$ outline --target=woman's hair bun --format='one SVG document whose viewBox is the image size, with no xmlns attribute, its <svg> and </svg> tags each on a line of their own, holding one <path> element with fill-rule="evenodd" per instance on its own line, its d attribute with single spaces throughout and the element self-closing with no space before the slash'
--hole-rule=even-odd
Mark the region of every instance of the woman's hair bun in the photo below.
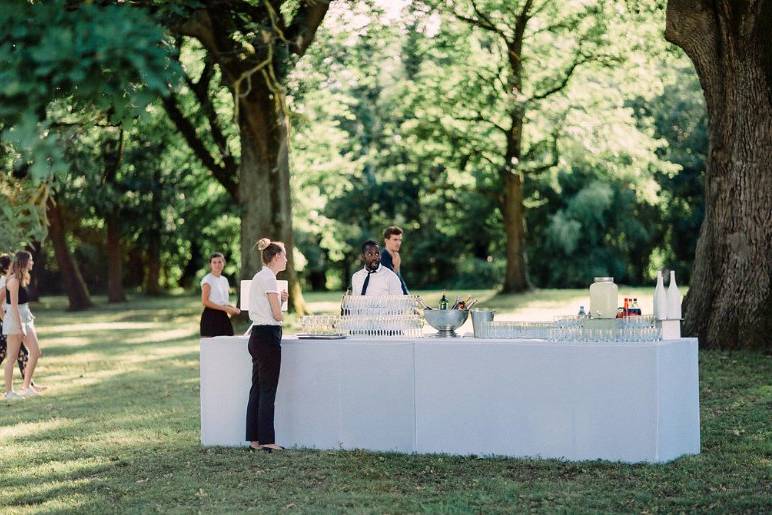
<svg viewBox="0 0 772 515">
<path fill-rule="evenodd" d="M 267 238 L 263 238 L 257 241 L 257 249 L 262 252 L 264 250 L 271 244 L 271 240 Z"/>
</svg>

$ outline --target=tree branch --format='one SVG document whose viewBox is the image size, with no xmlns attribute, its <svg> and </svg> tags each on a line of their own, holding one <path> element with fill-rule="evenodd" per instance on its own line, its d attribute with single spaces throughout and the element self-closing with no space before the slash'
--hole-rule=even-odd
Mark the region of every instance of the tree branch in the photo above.
<svg viewBox="0 0 772 515">
<path fill-rule="evenodd" d="M 587 56 L 579 50 L 575 56 L 573 61 L 566 71 L 564 72 L 561 80 L 554 86 L 545 90 L 541 93 L 531 96 L 526 102 L 530 102 L 542 100 L 554 94 L 563 90 L 567 85 L 575 71 L 579 66 L 592 60 L 592 56 Z"/>
<path fill-rule="evenodd" d="M 220 153 L 226 172 L 236 175 L 238 166 L 228 147 L 227 139 L 224 134 L 220 125 L 219 119 L 215 110 L 209 94 L 209 86 L 214 73 L 214 67 L 210 58 L 207 56 L 204 70 L 201 76 L 197 82 L 193 82 L 185 72 L 185 79 L 189 87 L 193 92 L 203 113 L 208 121 L 211 131 L 212 138 L 216 145 Z"/>
<path fill-rule="evenodd" d="M 558 165 L 560 154 L 559 156 L 558 142 L 559 134 L 557 130 L 552 133 L 549 143 L 549 148 L 551 155 L 550 161 L 537 166 L 525 168 L 520 166 L 521 173 L 525 174 L 538 174 L 546 171 Z M 536 149 L 540 148 L 542 144 L 536 144 L 527 151 L 522 161 L 528 161 L 532 159 L 532 153 L 535 153 Z"/>
<path fill-rule="evenodd" d="M 202 141 L 199 137 L 194 126 L 184 115 L 178 106 L 173 91 L 170 94 L 162 99 L 164 107 L 168 115 L 188 144 L 196 156 L 221 184 L 235 201 L 238 201 L 238 188 L 234 173 L 217 163 Z"/>
<path fill-rule="evenodd" d="M 510 132 L 503 127 L 492 120 L 486 118 L 482 116 L 482 113 L 478 112 L 476 116 L 457 116 L 451 115 L 454 120 L 460 121 L 479 122 L 486 123 L 490 125 L 501 132 L 506 135 Z"/>
<path fill-rule="evenodd" d="M 330 0 L 304 0 L 302 4 L 285 33 L 286 38 L 289 44 L 290 51 L 301 57 L 313 41 L 318 28 L 322 22 L 329 8 Z"/>
</svg>

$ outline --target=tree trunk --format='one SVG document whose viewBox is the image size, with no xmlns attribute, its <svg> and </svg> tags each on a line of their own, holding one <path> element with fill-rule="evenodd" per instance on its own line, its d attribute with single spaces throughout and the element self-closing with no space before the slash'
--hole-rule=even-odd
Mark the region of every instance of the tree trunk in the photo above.
<svg viewBox="0 0 772 515">
<path fill-rule="evenodd" d="M 121 240 L 121 235 L 118 209 L 114 209 L 112 214 L 106 219 L 106 250 L 108 261 L 108 301 L 112 303 L 125 302 L 126 298 L 123 286 L 123 254 Z"/>
<path fill-rule="evenodd" d="M 179 286 L 186 289 L 192 286 L 203 260 L 202 250 L 200 245 L 195 239 L 191 241 L 191 256 L 184 268 L 178 283 Z"/>
<path fill-rule="evenodd" d="M 285 114 L 277 109 L 271 92 L 262 85 L 254 88 L 252 95 L 242 99 L 239 117 L 241 148 L 241 160 L 239 170 L 239 198 L 241 206 L 241 233 L 242 279 L 250 279 L 262 266 L 255 244 L 258 239 L 264 237 L 285 242 L 288 261 L 285 276 L 289 282 L 290 304 L 292 310 L 301 315 L 307 311 L 294 267 L 288 152 L 288 129 Z"/>
<path fill-rule="evenodd" d="M 522 150 L 522 139 L 525 108 L 518 100 L 512 98 L 513 105 L 509 113 L 510 125 L 507 134 L 507 145 L 504 164 L 500 172 L 503 189 L 502 200 L 503 204 L 501 208 L 506 236 L 506 253 L 507 261 L 503 292 L 509 293 L 525 291 L 529 288 L 525 256 L 525 228 L 523 194 L 523 175 L 518 171 Z M 522 92 L 523 76 L 522 57 L 524 36 L 529 17 L 530 2 L 526 2 L 521 13 L 517 18 L 513 39 L 507 42 L 509 69 L 509 89 L 513 92 Z"/>
<path fill-rule="evenodd" d="M 55 254 L 63 285 L 69 299 L 69 310 L 74 311 L 84 310 L 93 306 L 87 287 L 79 270 L 67 246 L 65 230 L 60 206 L 54 203 L 53 199 L 49 199 L 47 206 L 47 215 L 49 222 L 49 236 L 54 247 Z"/>
<path fill-rule="evenodd" d="M 521 106 L 515 106 L 510 113 L 510 128 L 507 134 L 507 146 L 505 156 L 505 163 L 500 172 L 503 189 L 501 209 L 506 237 L 506 270 L 503 291 L 508 293 L 525 291 L 529 288 L 525 255 L 525 228 L 523 194 L 523 176 L 518 170 L 519 161 L 521 156 L 523 122 L 525 113 Z M 514 80 L 518 85 L 521 81 L 519 74 Z M 516 73 L 520 73 L 519 68 Z"/>
<path fill-rule="evenodd" d="M 156 296 L 161 294 L 160 278 L 161 274 L 161 228 L 163 224 L 161 217 L 161 209 L 158 189 L 155 187 L 151 187 L 151 195 L 150 205 L 151 221 L 147 235 L 146 257 L 147 267 L 147 273 L 145 279 L 145 292 L 147 295 Z M 161 184 L 161 180 L 160 169 L 155 169 L 153 176 L 155 185 Z"/>
<path fill-rule="evenodd" d="M 149 231 L 147 238 L 146 256 L 147 268 L 147 273 L 145 277 L 145 294 L 152 296 L 156 296 L 161 294 L 160 278 L 161 268 L 160 257 L 161 259 L 161 237 L 160 232 L 154 228 Z"/>
<path fill-rule="evenodd" d="M 38 270 L 38 274 L 33 271 L 28 289 L 29 297 L 30 301 L 35 302 L 40 301 L 40 271 L 45 270 L 45 253 L 43 252 L 41 243 L 37 241 L 34 241 L 25 248 L 31 253 L 34 263 L 35 263 L 34 268 Z"/>
<path fill-rule="evenodd" d="M 514 171 L 509 171 L 504 178 L 504 190 L 502 212 L 506 236 L 506 270 L 503 291 L 508 293 L 526 291 L 529 287 L 527 280 L 524 238 L 524 212 L 522 183 L 520 175 Z"/>
<path fill-rule="evenodd" d="M 698 336 L 702 346 L 728 348 L 770 347 L 772 328 L 770 278 L 772 270 L 772 225 L 768 221 L 772 197 L 772 39 L 768 36 L 772 23 L 772 0 L 761 0 L 753 2 L 669 0 L 667 11 L 666 38 L 682 48 L 694 63 L 705 96 L 709 122 L 709 145 L 705 179 L 705 215 L 698 240 L 690 290 L 684 302 L 685 333 Z"/>
</svg>

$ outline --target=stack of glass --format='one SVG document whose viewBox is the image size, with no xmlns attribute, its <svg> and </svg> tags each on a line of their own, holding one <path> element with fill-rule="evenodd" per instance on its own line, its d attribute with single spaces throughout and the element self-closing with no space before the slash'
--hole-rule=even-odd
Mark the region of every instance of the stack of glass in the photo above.
<svg viewBox="0 0 772 515">
<path fill-rule="evenodd" d="M 416 295 L 360 296 L 345 295 L 342 300 L 341 307 L 341 323 L 340 327 L 343 332 L 353 336 L 390 337 L 397 336 L 415 338 L 421 337 L 423 323 L 423 319 L 420 315 L 419 300 Z"/>
</svg>

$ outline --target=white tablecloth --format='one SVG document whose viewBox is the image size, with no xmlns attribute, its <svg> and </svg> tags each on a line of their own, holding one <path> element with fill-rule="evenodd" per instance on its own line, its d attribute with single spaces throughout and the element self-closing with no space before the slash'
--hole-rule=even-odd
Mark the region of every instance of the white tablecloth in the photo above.
<svg viewBox="0 0 772 515">
<path fill-rule="evenodd" d="M 285 336 L 282 347 L 282 367 L 276 402 L 276 438 L 281 445 L 326 449 L 365 449 L 386 451 L 545 457 L 574 460 L 603 459 L 631 462 L 665 462 L 685 454 L 697 454 L 700 450 L 697 339 L 682 339 L 656 343 L 624 344 L 591 343 L 561 344 L 538 341 L 457 339 L 303 340 Z M 203 445 L 244 446 L 245 413 L 251 378 L 251 364 L 246 337 L 220 337 L 201 340 L 201 439 Z"/>
</svg>

